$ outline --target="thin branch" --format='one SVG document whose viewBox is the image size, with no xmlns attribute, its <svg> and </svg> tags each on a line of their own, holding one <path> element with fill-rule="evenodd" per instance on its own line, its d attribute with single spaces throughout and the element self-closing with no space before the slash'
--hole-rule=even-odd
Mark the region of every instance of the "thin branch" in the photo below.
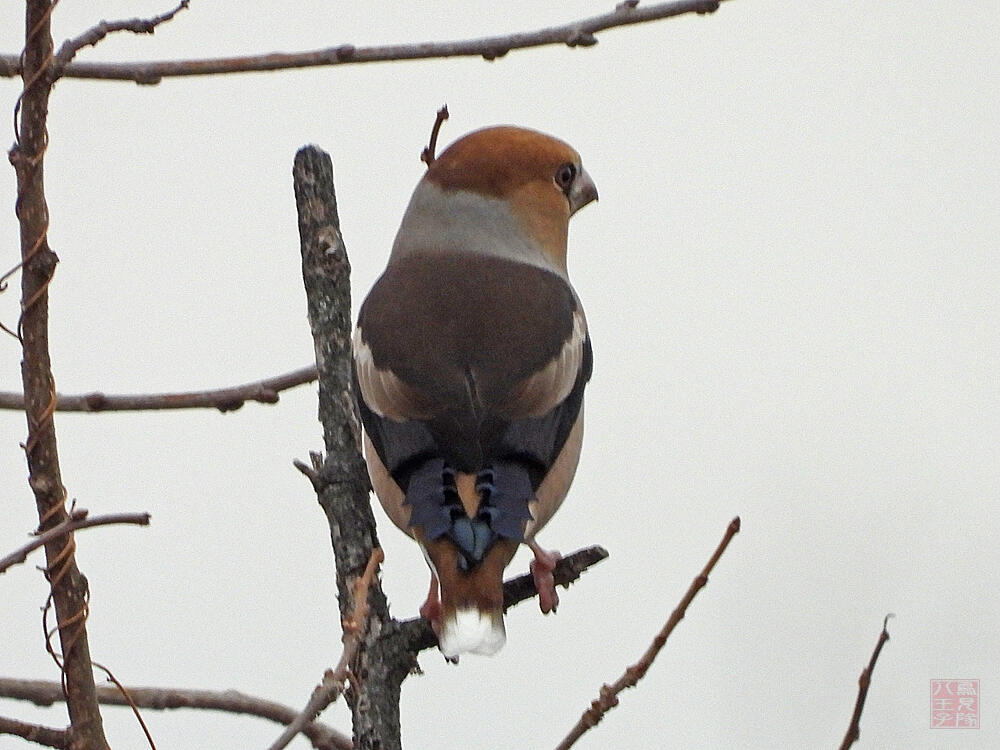
<svg viewBox="0 0 1000 750">
<path fill-rule="evenodd" d="M 322 462 L 322 458 L 317 452 L 311 452 L 311 457 L 313 461 L 313 466 L 308 465 L 298 459 L 293 459 L 293 466 L 309 479 L 315 491 L 321 493 L 325 484 L 321 476 Z"/>
<path fill-rule="evenodd" d="M 570 585 L 578 580 L 582 573 L 609 556 L 607 550 L 600 546 L 594 545 L 579 550 L 563 557 L 558 561 L 553 571 L 554 583 L 568 589 Z M 503 608 L 505 612 L 512 607 L 522 602 L 535 597 L 538 593 L 533 575 L 529 573 L 506 580 L 503 586 Z"/>
<path fill-rule="evenodd" d="M 192 76 L 267 71 L 334 65 L 470 56 L 493 60 L 513 50 L 550 45 L 591 46 L 597 43 L 596 33 L 613 28 L 649 22 L 690 13 L 705 14 L 715 12 L 722 0 L 675 0 L 642 6 L 622 2 L 611 12 L 537 30 L 474 39 L 361 47 L 345 44 L 319 50 L 290 53 L 274 53 L 237 57 L 121 63 L 71 62 L 61 72 L 63 77 L 133 81 L 140 84 L 156 84 L 166 77 Z M 2 55 L 0 59 L 0 76 L 13 77 L 21 69 L 16 55 Z"/>
<path fill-rule="evenodd" d="M 884 619 L 883 628 L 868 664 L 863 670 L 858 680 L 859 688 L 856 702 L 849 727 L 840 747 L 840 750 L 847 750 L 860 738 L 860 721 L 870 684 L 873 671 L 882 649 L 889 638 L 887 627 L 888 620 L 893 616 L 890 612 Z"/>
<path fill-rule="evenodd" d="M 339 661 L 334 669 L 326 671 L 321 682 L 314 690 L 305 708 L 270 747 L 269 750 L 283 750 L 305 726 L 337 699 L 344 690 L 348 679 L 354 678 L 349 669 L 356 657 L 363 639 L 369 609 L 368 602 L 368 592 L 379 565 L 384 561 L 383 549 L 375 547 L 363 574 L 355 582 L 353 588 L 354 605 L 351 616 L 343 621 L 343 650 Z"/>
<path fill-rule="evenodd" d="M 0 717 L 0 735 L 7 734 L 17 736 L 32 743 L 55 748 L 69 748 L 69 731 L 51 728 L 35 724 L 27 723 L 4 717 Z"/>
<path fill-rule="evenodd" d="M 241 385 L 212 390 L 174 393 L 119 395 L 109 395 L 101 392 L 79 395 L 56 394 L 56 411 L 90 412 L 159 410 L 195 408 L 215 408 L 224 413 L 239 409 L 248 401 L 270 404 L 278 403 L 280 392 L 302 384 L 313 382 L 317 379 L 316 366 L 310 365 L 285 374 Z M 0 392 L 0 409 L 11 409 L 22 410 L 24 406 L 23 395 L 15 393 Z"/>
<path fill-rule="evenodd" d="M 158 26 L 173 19 L 176 14 L 189 6 L 189 0 L 181 0 L 180 4 L 171 11 L 149 19 L 134 18 L 125 20 L 113 21 L 102 21 L 82 34 L 63 43 L 54 59 L 54 73 L 53 78 L 58 78 L 62 69 L 71 62 L 80 50 L 88 46 L 95 46 L 110 33 L 125 31 L 137 34 L 153 34 Z"/>
<path fill-rule="evenodd" d="M 128 687 L 128 693 L 137 707 L 151 710 L 188 709 L 212 710 L 258 717 L 284 725 L 291 723 L 299 714 L 297 709 L 232 690 L 218 691 L 149 687 Z M 47 706 L 66 701 L 59 682 L 0 678 L 0 697 L 28 701 L 39 706 Z M 317 750 L 352 750 L 353 744 L 350 738 L 327 725 L 313 721 L 302 729 Z M 115 686 L 97 686 L 97 698 L 102 705 L 128 706 L 128 702 Z"/>
<path fill-rule="evenodd" d="M 145 736 L 147 742 L 152 750 L 157 750 L 155 743 L 147 725 L 138 707 L 125 687 L 115 676 L 109 668 L 97 662 L 92 662 L 93 666 L 104 672 L 107 678 L 115 687 L 121 693 L 132 712 Z"/>
<path fill-rule="evenodd" d="M 428 146 L 424 148 L 419 158 L 429 167 L 436 160 L 436 146 L 441 126 L 449 117 L 449 112 L 446 103 L 437 111 Z"/>
<path fill-rule="evenodd" d="M 5 573 L 8 568 L 26 561 L 28 555 L 36 549 L 68 533 L 72 533 L 78 530 L 98 526 L 121 524 L 148 525 L 150 521 L 150 513 L 121 513 L 87 518 L 87 510 L 73 511 L 73 513 L 66 521 L 38 535 L 29 543 L 10 554 L 0 559 L 0 574 Z"/>
<path fill-rule="evenodd" d="M 625 689 L 634 686 L 646 673 L 678 623 L 684 618 L 687 609 L 697 594 L 707 583 L 710 574 L 733 538 L 740 531 L 740 520 L 737 516 L 730 523 L 721 542 L 700 574 L 695 578 L 685 594 L 649 647 L 638 662 L 628 667 L 620 678 L 614 684 L 601 686 L 599 697 L 593 701 L 590 708 L 584 712 L 579 721 L 557 747 L 556 750 L 567 750 L 585 733 L 600 722 L 606 712 L 618 704 L 618 695 Z"/>
</svg>

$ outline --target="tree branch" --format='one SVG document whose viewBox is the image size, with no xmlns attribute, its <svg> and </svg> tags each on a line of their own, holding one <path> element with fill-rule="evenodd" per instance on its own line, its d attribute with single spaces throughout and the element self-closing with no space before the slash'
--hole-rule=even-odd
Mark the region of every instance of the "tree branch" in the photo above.
<svg viewBox="0 0 1000 750">
<path fill-rule="evenodd" d="M 359 638 L 348 641 L 351 628 L 347 627 L 345 631 L 345 647 L 339 663 L 334 670 L 327 670 L 321 683 L 314 691 L 306 707 L 300 715 L 300 719 L 307 721 L 329 706 L 340 695 L 349 676 L 347 667 L 353 659 L 361 642 Z M 608 557 L 607 551 L 599 546 L 591 546 L 561 558 L 553 572 L 555 583 L 566 588 L 578 579 L 583 572 L 593 565 Z M 400 640 L 406 643 L 411 653 L 438 646 L 437 638 L 428 621 L 422 618 L 415 618 L 401 622 L 392 621 Z M 527 574 L 504 581 L 504 610 L 537 596 L 533 575 Z M 299 730 L 291 724 L 269 750 L 282 750 Z M 353 618 L 355 622 L 363 621 L 362 613 L 356 612 Z M 360 585 L 370 573 L 368 569 L 356 585 Z M 364 600 L 355 595 L 355 607 Z"/>
<path fill-rule="evenodd" d="M 87 46 L 95 46 L 110 33 L 125 31 L 137 34 L 153 34 L 158 26 L 165 22 L 172 20 L 177 13 L 189 6 L 189 0 L 181 0 L 180 4 L 173 10 L 150 19 L 135 18 L 109 22 L 104 20 L 84 33 L 63 43 L 54 59 L 53 79 L 57 79 L 66 65 L 70 63 L 79 51 Z"/>
<path fill-rule="evenodd" d="M 177 709 L 193 709 L 212 710 L 258 717 L 287 726 L 300 712 L 290 707 L 233 690 L 217 691 L 151 687 L 128 687 L 128 693 L 137 707 L 158 710 Z M 0 697 L 28 701 L 39 706 L 48 706 L 65 701 L 60 682 L 0 678 Z M 353 750 L 353 744 L 349 737 L 320 722 L 312 721 L 301 730 L 317 750 Z M 128 702 L 117 687 L 97 686 L 97 698 L 102 705 L 128 706 Z"/>
<path fill-rule="evenodd" d="M 80 395 L 56 395 L 56 411 L 92 412 L 109 411 L 130 411 L 198 408 L 215 408 L 224 413 L 239 409 L 248 401 L 270 404 L 278 403 L 280 392 L 302 384 L 313 382 L 318 378 L 314 364 L 285 374 L 241 385 L 213 390 L 173 393 L 109 395 L 99 392 Z M 0 409 L 24 409 L 24 400 L 21 394 L 0 391 Z"/>
<path fill-rule="evenodd" d="M 36 549 L 58 539 L 63 536 L 81 529 L 114 524 L 123 524 L 148 525 L 150 520 L 150 513 L 121 513 L 87 518 L 87 512 L 84 508 L 72 513 L 66 521 L 41 533 L 33 540 L 12 553 L 0 559 L 0 574 L 4 573 L 8 568 L 26 561 L 28 555 Z"/>
<path fill-rule="evenodd" d="M 555 584 L 567 588 L 579 579 L 580 575 L 594 565 L 607 558 L 610 554 L 603 547 L 595 545 L 579 550 L 563 557 L 558 561 L 553 572 Z M 529 573 L 506 580 L 503 587 L 504 597 L 503 607 L 505 612 L 512 607 L 526 600 L 533 598 L 538 594 L 533 575 Z"/>
<path fill-rule="evenodd" d="M 47 123 L 48 103 L 52 85 L 51 68 L 53 53 L 50 19 L 55 4 L 47 0 L 27 0 L 22 76 L 24 85 L 15 109 L 15 143 L 8 154 L 17 176 L 16 214 L 19 221 L 22 265 L 20 338 L 22 345 L 22 378 L 28 434 L 24 447 L 28 466 L 28 483 L 35 497 L 41 532 L 66 522 L 66 491 L 62 483 L 53 414 L 56 400 L 49 348 L 48 313 L 48 291 L 58 260 L 47 241 L 49 217 L 44 188 L 43 163 L 48 140 Z M 59 661 L 63 673 L 73 744 L 80 750 L 106 750 L 108 746 L 97 701 L 86 627 L 88 604 L 88 584 L 76 564 L 74 535 L 62 534 L 45 545 L 48 578 L 55 609 L 63 658 Z"/>
<path fill-rule="evenodd" d="M 859 690 L 850 724 L 839 750 L 848 750 L 860 737 L 860 721 L 870 684 L 873 671 L 882 649 L 889 638 L 887 627 L 888 620 L 894 615 L 890 614 L 884 617 L 883 628 L 868 664 L 863 670 L 859 678 Z"/>
<path fill-rule="evenodd" d="M 341 234 L 333 181 L 333 167 L 329 155 L 314 146 L 306 146 L 294 156 L 293 176 L 300 237 L 303 280 L 319 378 L 319 413 L 327 455 L 325 460 L 318 454 L 311 454 L 318 500 L 326 515 L 335 557 L 338 598 L 342 620 L 349 620 L 354 582 L 362 577 L 375 547 L 380 547 L 369 499 L 369 481 L 361 450 L 361 427 L 351 390 L 351 337 L 350 266 Z M 351 708 L 355 741 L 359 750 L 401 750 L 399 735 L 399 687 L 414 662 L 413 655 L 403 655 L 405 666 L 401 665 L 399 653 L 391 654 L 379 642 L 392 622 L 381 583 L 376 577 L 368 588 L 368 616 L 351 670 L 366 677 L 361 684 L 347 691 L 346 699 Z"/>
<path fill-rule="evenodd" d="M 470 56 L 493 60 L 513 50 L 557 44 L 573 47 L 595 45 L 597 33 L 613 28 L 644 23 L 690 13 L 705 14 L 715 12 L 722 0 L 675 0 L 642 6 L 629 2 L 620 3 L 612 12 L 537 30 L 465 40 L 359 47 L 348 44 L 317 50 L 292 53 L 275 53 L 237 57 L 121 63 L 100 63 L 70 62 L 61 72 L 62 77 L 133 81 L 140 84 L 156 84 L 166 77 L 192 76 L 264 71 L 363 63 Z M 0 59 L 0 76 L 13 77 L 21 69 L 16 55 L 2 55 Z"/>
<path fill-rule="evenodd" d="M 320 684 L 314 690 L 305 708 L 270 747 L 269 750 L 283 750 L 305 726 L 336 700 L 344 690 L 348 679 L 356 680 L 350 669 L 350 665 L 354 662 L 361 644 L 367 619 L 368 608 L 367 597 L 368 590 L 384 557 L 381 548 L 376 547 L 373 551 L 363 575 L 355 581 L 353 593 L 353 608 L 350 618 L 343 622 L 343 648 L 339 662 L 333 670 L 327 670 Z"/>
<path fill-rule="evenodd" d="M 693 580 L 686 593 L 650 646 L 637 663 L 627 668 L 624 674 L 612 685 L 604 685 L 600 690 L 599 698 L 593 701 L 590 708 L 584 712 L 579 721 L 557 747 L 556 750 L 568 750 L 585 733 L 600 722 L 606 712 L 618 704 L 618 695 L 625 689 L 634 686 L 644 676 L 676 626 L 684 617 L 688 607 L 698 593 L 707 583 L 710 574 L 733 538 L 740 529 L 740 520 L 737 516 L 730 523 L 721 542 L 700 574 Z"/>
<path fill-rule="evenodd" d="M 432 129 L 428 144 L 423 150 L 420 157 L 423 162 L 429 167 L 436 159 L 436 150 L 437 142 L 441 126 L 449 117 L 449 113 L 446 102 L 436 113 L 435 121 Z"/>
<path fill-rule="evenodd" d="M 27 723 L 4 717 L 0 717 L 0 734 L 7 734 L 17 736 L 32 743 L 55 748 L 67 748 L 69 744 L 69 733 L 65 730 L 51 728 L 35 724 Z"/>
</svg>

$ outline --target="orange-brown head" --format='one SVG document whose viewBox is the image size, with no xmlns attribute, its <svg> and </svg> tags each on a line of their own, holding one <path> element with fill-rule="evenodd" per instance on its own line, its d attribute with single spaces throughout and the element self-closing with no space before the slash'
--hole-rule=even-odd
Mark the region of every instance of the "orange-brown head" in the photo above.
<svg viewBox="0 0 1000 750">
<path fill-rule="evenodd" d="M 417 187 L 398 234 L 391 260 L 414 253 L 460 251 L 507 257 L 544 266 L 566 276 L 566 250 L 569 218 L 579 209 L 598 198 L 595 184 L 583 167 L 578 153 L 563 141 L 537 131 L 510 126 L 495 126 L 471 132 L 448 147 L 432 164 Z M 475 236 L 470 235 L 469 227 L 475 227 Z"/>
</svg>

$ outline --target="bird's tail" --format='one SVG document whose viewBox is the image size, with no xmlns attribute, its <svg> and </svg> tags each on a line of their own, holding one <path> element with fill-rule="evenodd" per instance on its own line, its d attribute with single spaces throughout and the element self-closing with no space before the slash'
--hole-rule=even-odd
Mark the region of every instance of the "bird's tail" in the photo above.
<svg viewBox="0 0 1000 750">
<path fill-rule="evenodd" d="M 440 648 L 445 657 L 452 659 L 463 653 L 472 653 L 489 656 L 499 651 L 506 642 L 506 634 L 502 611 L 493 609 L 485 611 L 476 607 L 464 607 L 450 611 L 446 608 L 440 626 L 440 631 L 438 635 Z"/>
<path fill-rule="evenodd" d="M 458 551 L 450 540 L 442 539 L 429 545 L 428 552 L 433 561 L 440 581 L 442 614 L 438 629 L 439 646 L 446 657 L 453 658 L 465 653 L 492 655 L 501 649 L 506 640 L 503 612 L 503 572 L 517 548 L 517 543 L 507 539 L 498 540 L 487 552 L 481 564 L 468 571 L 461 570 L 457 563 Z"/>
</svg>

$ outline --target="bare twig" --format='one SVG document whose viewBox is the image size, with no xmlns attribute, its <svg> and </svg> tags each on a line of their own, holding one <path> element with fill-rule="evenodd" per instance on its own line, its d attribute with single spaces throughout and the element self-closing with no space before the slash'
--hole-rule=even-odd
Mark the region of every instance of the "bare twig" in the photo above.
<svg viewBox="0 0 1000 750">
<path fill-rule="evenodd" d="M 285 374 L 241 385 L 212 390 L 174 393 L 119 395 L 109 395 L 101 392 L 79 395 L 56 395 L 56 411 L 94 412 L 107 411 L 130 411 L 198 408 L 215 408 L 222 412 L 237 410 L 248 401 L 271 404 L 279 402 L 280 392 L 302 384 L 313 382 L 318 378 L 314 364 Z M 0 392 L 0 409 L 24 409 L 24 400 L 22 394 Z"/>
<path fill-rule="evenodd" d="M 107 667 L 97 662 L 92 662 L 93 665 L 104 672 L 109 680 L 121 694 L 130 708 L 145 736 L 151 750 L 157 750 L 156 746 L 149 729 L 137 705 L 132 698 L 128 690 Z"/>
<path fill-rule="evenodd" d="M 321 493 L 325 483 L 321 476 L 322 459 L 320 458 L 318 462 L 314 460 L 314 466 L 308 465 L 298 459 L 293 459 L 293 466 L 309 479 L 314 489 L 317 493 Z M 312 453 L 314 457 L 318 454 Z"/>
<path fill-rule="evenodd" d="M 62 523 L 39 534 L 29 543 L 10 554 L 0 559 L 0 574 L 4 573 L 9 568 L 17 564 L 23 563 L 31 552 L 49 543 L 68 533 L 72 533 L 78 530 L 98 526 L 122 524 L 148 525 L 150 520 L 150 513 L 120 513 L 88 518 L 86 509 L 75 512 Z"/>
<path fill-rule="evenodd" d="M 567 750 L 586 732 L 600 722 L 606 712 L 618 704 L 618 695 L 625 689 L 633 686 L 644 676 L 676 626 L 685 616 L 687 608 L 701 589 L 707 584 L 709 575 L 735 535 L 740 529 L 740 520 L 737 516 L 730 523 L 718 547 L 700 574 L 695 578 L 682 599 L 640 660 L 627 668 L 622 676 L 614 684 L 601 686 L 599 697 L 593 701 L 590 708 L 584 712 L 579 721 L 557 747 L 556 750 Z"/>
<path fill-rule="evenodd" d="M 345 619 L 343 625 L 343 650 L 339 661 L 334 669 L 326 671 L 321 682 L 314 690 L 305 708 L 270 747 L 269 750 L 283 750 L 303 728 L 338 698 L 345 688 L 346 683 L 351 676 L 350 666 L 355 658 L 362 641 L 369 608 L 367 600 L 368 592 L 377 570 L 384 558 L 381 548 L 375 547 L 363 574 L 355 582 L 353 589 L 354 605 L 350 617 Z"/>
<path fill-rule="evenodd" d="M 0 717 L 0 735 L 7 734 L 17 736 L 32 743 L 55 748 L 67 748 L 69 744 L 69 733 L 65 730 L 51 728 L 35 724 L 27 723 L 4 717 Z"/>
<path fill-rule="evenodd" d="M 173 19 L 176 14 L 189 6 L 189 0 L 181 0 L 180 4 L 174 9 L 168 12 L 149 19 L 134 18 L 125 20 L 113 21 L 102 21 L 82 34 L 63 43 L 54 59 L 53 79 L 58 78 L 62 69 L 71 62 L 78 52 L 86 46 L 95 46 L 110 33 L 125 31 L 137 34 L 153 34 L 158 26 Z"/>
<path fill-rule="evenodd" d="M 181 0 L 180 4 L 171 11 L 149 19 L 136 18 L 111 22 L 103 21 L 77 37 L 65 41 L 56 55 L 51 54 L 51 48 L 44 73 L 51 84 L 61 76 L 63 71 L 81 49 L 87 46 L 95 46 L 110 33 L 124 31 L 140 34 L 153 34 L 158 26 L 172 19 L 179 11 L 188 7 L 190 0 Z M 17 58 L 17 66 L 11 66 L 11 56 L 0 56 L 0 75 L 13 77 L 21 72 L 21 57 Z M 0 294 L 6 290 L 8 279 L 16 273 L 23 265 L 23 260 L 0 276 Z M 0 329 L 21 341 L 20 331 L 11 329 L 0 323 Z M 58 0 L 51 3 L 53 9 Z M 20 107 L 19 100 L 15 113 Z"/>
<path fill-rule="evenodd" d="M 596 45 L 596 33 L 613 28 L 642 23 L 690 13 L 704 14 L 715 12 L 722 0 L 674 0 L 642 6 L 622 2 L 611 12 L 538 30 L 466 40 L 358 47 L 349 43 L 318 50 L 293 53 L 276 53 L 239 57 L 121 63 L 71 62 L 62 71 L 62 77 L 133 81 L 142 84 L 155 84 L 168 77 L 207 75 L 392 61 L 470 56 L 493 60 L 513 50 L 561 43 L 571 47 Z M 14 55 L 1 55 L 0 60 L 0 76 L 12 77 L 20 71 L 19 59 Z"/>
<path fill-rule="evenodd" d="M 154 710 L 183 709 L 213 710 L 262 718 L 284 725 L 292 723 L 300 712 L 290 707 L 233 690 L 217 691 L 151 687 L 128 687 L 128 693 L 137 707 Z M 0 697 L 28 701 L 39 706 L 48 706 L 65 701 L 59 682 L 0 678 Z M 305 726 L 302 732 L 318 750 L 352 750 L 353 745 L 349 737 L 322 723 L 313 721 Z M 103 705 L 127 706 L 128 702 L 116 687 L 97 686 L 98 701 Z"/>
<path fill-rule="evenodd" d="M 423 149 L 420 158 L 428 167 L 433 163 L 436 158 L 436 147 L 440 129 L 444 121 L 448 119 L 449 115 L 447 104 L 445 104 L 437 111 L 434 124 L 432 129 L 428 146 Z"/>
<path fill-rule="evenodd" d="M 868 664 L 863 670 L 858 680 L 859 688 L 856 702 L 849 727 L 840 746 L 840 750 L 846 750 L 860 738 L 860 721 L 870 684 L 873 671 L 882 649 L 889 638 L 887 627 L 888 620 L 894 615 L 888 614 L 884 619 L 883 628 Z"/>
</svg>

